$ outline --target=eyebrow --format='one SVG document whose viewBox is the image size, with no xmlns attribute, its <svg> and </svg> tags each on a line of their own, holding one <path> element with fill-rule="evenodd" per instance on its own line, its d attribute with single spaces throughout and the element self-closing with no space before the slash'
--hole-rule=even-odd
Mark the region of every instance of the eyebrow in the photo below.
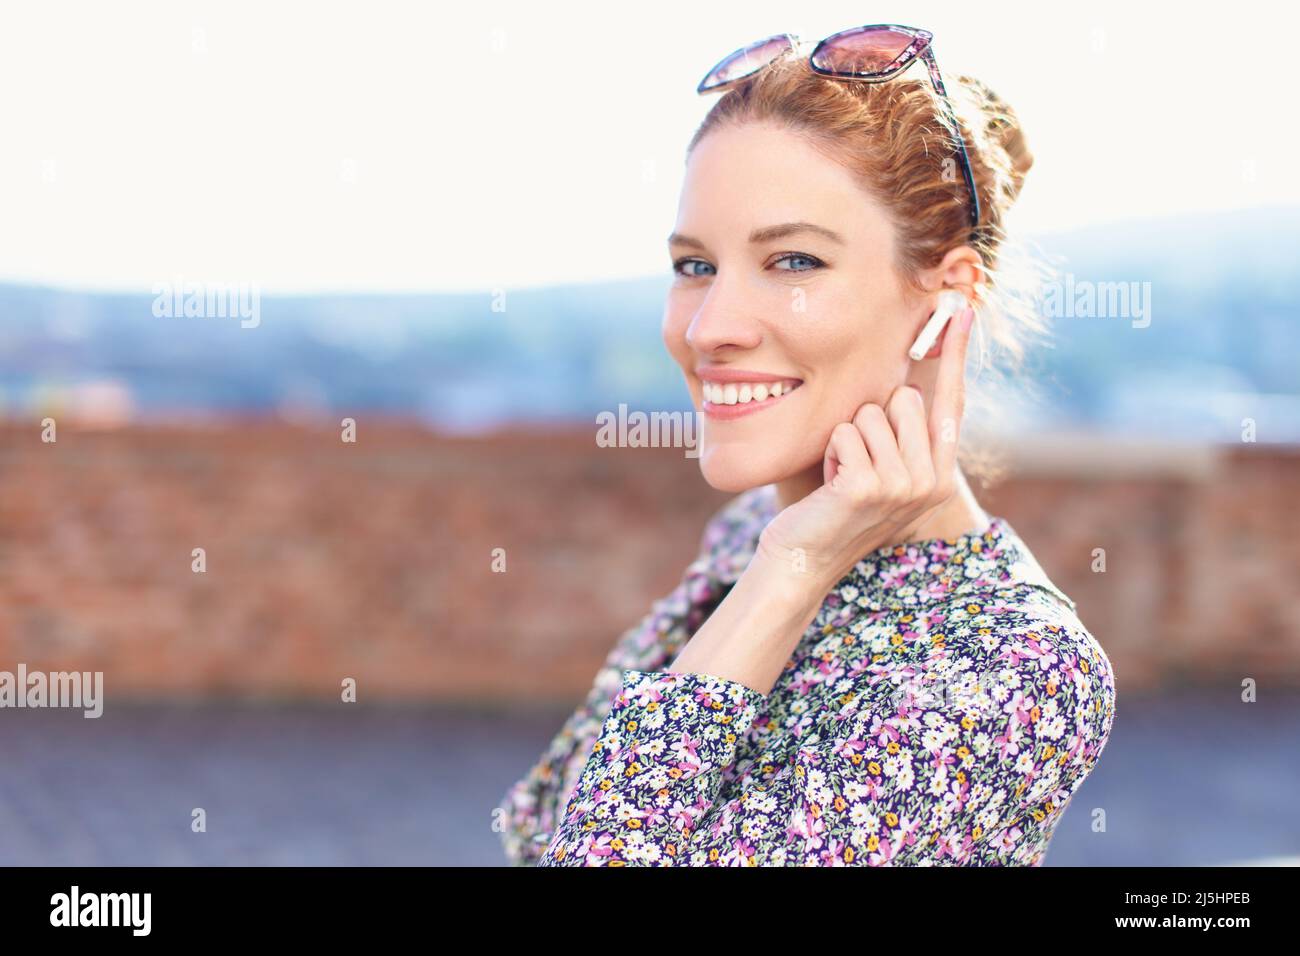
<svg viewBox="0 0 1300 956">
<path fill-rule="evenodd" d="M 840 234 L 828 228 L 807 222 L 790 222 L 757 229 L 750 233 L 749 243 L 760 243 L 772 241 L 800 232 L 811 232 L 843 245 L 845 241 Z M 680 245 L 700 249 L 705 249 L 704 243 L 695 238 L 674 232 L 668 238 L 668 245 Z"/>
</svg>

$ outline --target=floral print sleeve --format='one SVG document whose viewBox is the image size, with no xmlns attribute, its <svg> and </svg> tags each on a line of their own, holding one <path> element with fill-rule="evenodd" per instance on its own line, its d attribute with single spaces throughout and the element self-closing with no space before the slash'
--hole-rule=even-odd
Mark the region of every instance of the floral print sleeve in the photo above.
<svg viewBox="0 0 1300 956">
<path fill-rule="evenodd" d="M 744 685 L 704 674 L 629 670 L 623 676 L 623 687 L 615 700 L 582 775 L 570 811 L 538 865 L 624 865 L 631 859 L 645 864 L 675 858 L 689 848 L 694 830 L 715 804 L 722 785 L 722 774 L 734 761 L 737 743 L 763 708 L 765 696 Z"/>
</svg>

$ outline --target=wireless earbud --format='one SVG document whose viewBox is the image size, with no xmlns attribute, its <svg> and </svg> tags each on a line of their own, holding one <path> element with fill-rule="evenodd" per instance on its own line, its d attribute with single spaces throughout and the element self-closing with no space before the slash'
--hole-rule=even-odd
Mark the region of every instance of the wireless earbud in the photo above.
<svg viewBox="0 0 1300 956">
<path fill-rule="evenodd" d="M 947 322 L 955 315 L 965 310 L 968 305 L 966 298 L 959 292 L 954 290 L 946 290 L 939 295 L 938 307 L 922 329 L 909 352 L 909 357 L 916 361 L 921 361 L 933 345 Z"/>
</svg>

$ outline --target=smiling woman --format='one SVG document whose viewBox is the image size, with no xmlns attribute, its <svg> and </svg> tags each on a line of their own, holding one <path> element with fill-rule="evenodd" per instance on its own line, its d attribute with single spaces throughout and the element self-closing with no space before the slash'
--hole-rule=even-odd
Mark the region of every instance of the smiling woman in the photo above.
<svg viewBox="0 0 1300 956">
<path fill-rule="evenodd" d="M 622 637 L 597 673 L 591 691 L 529 774 L 506 794 L 504 844 L 512 862 L 544 865 L 1038 865 L 1069 802 L 1107 743 L 1116 707 L 1109 658 L 1006 520 L 983 513 L 958 465 L 967 350 L 976 321 L 989 342 L 1017 358 L 1024 333 L 1042 329 L 1014 286 L 996 272 L 1004 217 L 1031 162 L 1013 114 L 977 81 L 961 77 L 955 94 L 972 191 L 960 189 L 939 84 L 906 79 L 856 84 L 820 74 L 793 50 L 733 84 L 693 137 L 671 248 L 675 277 L 664 312 L 663 339 L 705 421 L 699 464 L 708 485 L 738 494 L 710 523 L 679 587 Z M 918 361 L 908 352 L 943 298 L 964 306 Z"/>
</svg>

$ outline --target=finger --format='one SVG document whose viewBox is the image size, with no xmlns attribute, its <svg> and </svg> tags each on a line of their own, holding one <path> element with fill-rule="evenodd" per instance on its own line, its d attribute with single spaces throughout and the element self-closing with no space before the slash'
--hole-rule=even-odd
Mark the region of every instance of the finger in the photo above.
<svg viewBox="0 0 1300 956">
<path fill-rule="evenodd" d="M 936 478 L 942 483 L 952 475 L 955 465 L 960 426 L 965 404 L 965 363 L 974 315 L 973 310 L 968 308 L 951 322 L 945 331 L 930 418 L 930 432 Z"/>
<path fill-rule="evenodd" d="M 874 484 L 875 474 L 863 437 L 857 427 L 852 422 L 840 422 L 833 430 L 828 444 L 824 465 L 824 483 L 829 484 L 842 473 L 845 477 L 841 484 L 863 482 L 858 488 L 865 488 Z"/>
<path fill-rule="evenodd" d="M 882 494 L 892 500 L 900 500 L 910 493 L 910 476 L 903 462 L 897 439 L 884 410 L 878 405 L 870 403 L 860 408 L 854 419 L 854 424 L 862 434 L 874 470 L 879 479 Z"/>
<path fill-rule="evenodd" d="M 917 497 L 928 497 L 934 487 L 935 477 L 932 447 L 928 431 L 925 405 L 919 389 L 911 386 L 900 386 L 891 398 L 887 410 L 888 418 L 896 436 L 904 465 L 910 474 L 913 494 Z"/>
</svg>

